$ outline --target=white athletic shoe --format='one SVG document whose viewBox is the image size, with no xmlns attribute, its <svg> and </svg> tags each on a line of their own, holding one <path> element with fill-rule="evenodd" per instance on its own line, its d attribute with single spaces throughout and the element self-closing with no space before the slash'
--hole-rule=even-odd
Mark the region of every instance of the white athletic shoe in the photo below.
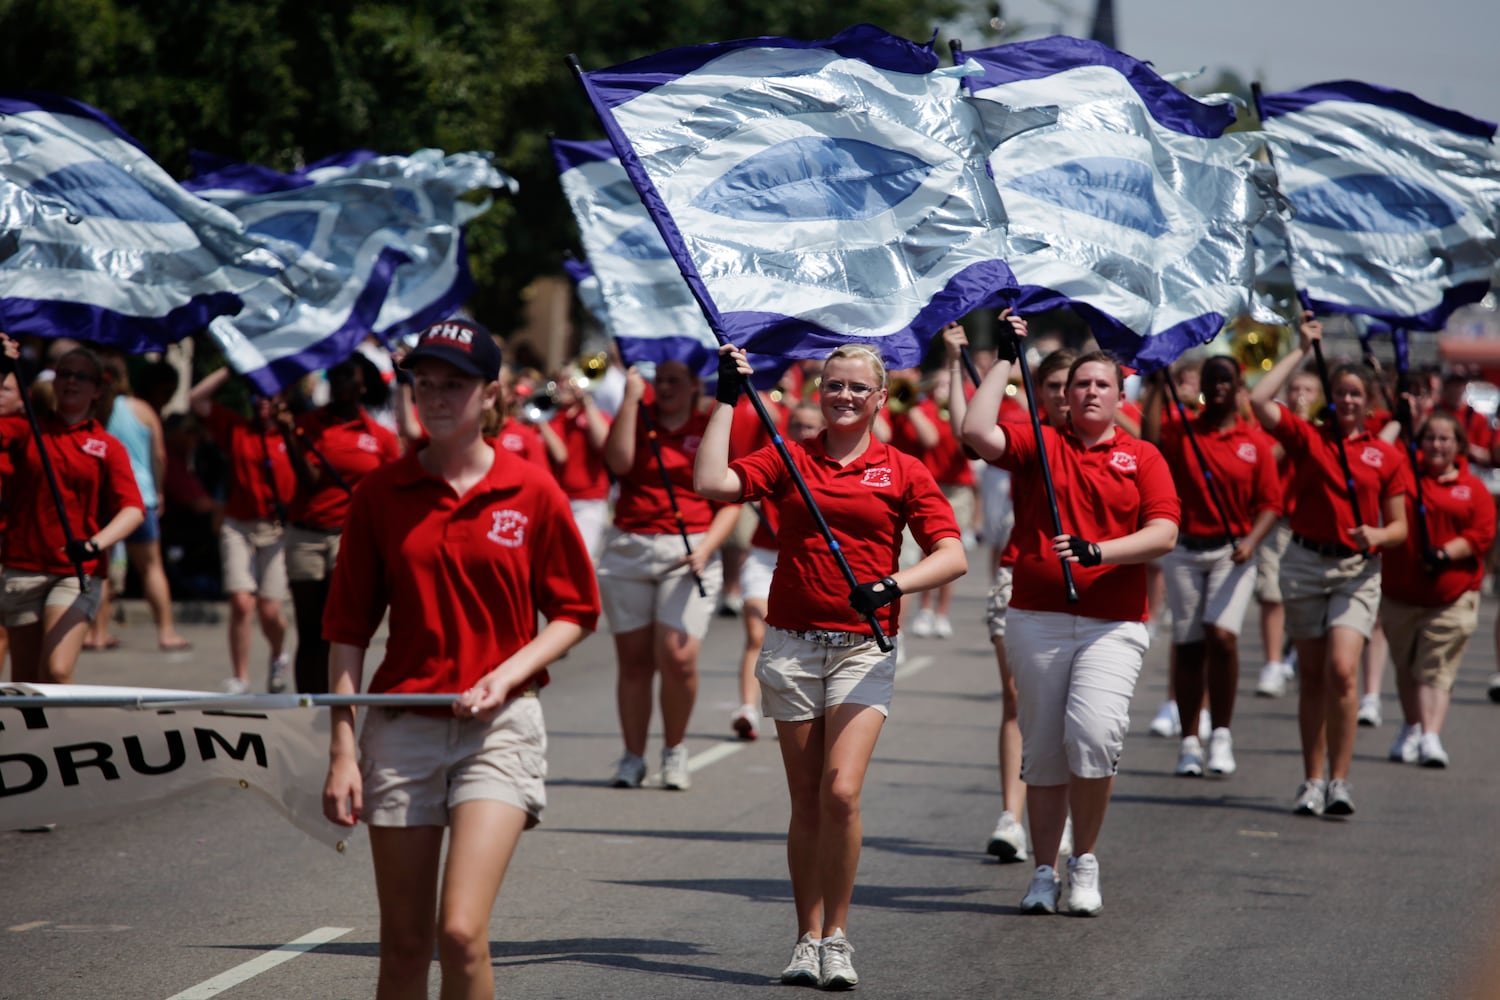
<svg viewBox="0 0 1500 1000">
<path fill-rule="evenodd" d="M 810 932 L 801 937 L 794 947 L 791 960 L 780 976 L 781 983 L 787 985 L 810 986 L 818 986 L 821 968 L 819 940 Z"/>
<path fill-rule="evenodd" d="M 614 775 L 611 780 L 611 786 L 618 788 L 630 788 L 639 787 L 644 781 L 647 771 L 646 761 L 642 757 L 626 752 L 618 762 Z"/>
<path fill-rule="evenodd" d="M 954 635 L 954 627 L 950 618 L 946 615 L 935 615 L 933 622 L 933 636 L 940 639 L 951 639 Z"/>
<path fill-rule="evenodd" d="M 1446 768 L 1449 763 L 1449 756 L 1443 746 L 1438 733 L 1423 733 L 1420 738 L 1419 759 L 1421 766 L 1428 768 Z"/>
<path fill-rule="evenodd" d="M 1048 865 L 1039 865 L 1035 870 L 1028 890 L 1020 904 L 1020 909 L 1023 914 L 1056 914 L 1060 887 L 1060 878 L 1054 868 Z"/>
<path fill-rule="evenodd" d="M 1304 781 L 1300 784 L 1295 797 L 1293 810 L 1295 814 L 1300 815 L 1317 816 L 1322 814 L 1325 808 L 1327 785 L 1323 779 L 1310 779 Z"/>
<path fill-rule="evenodd" d="M 1173 738 L 1181 735 L 1181 727 L 1176 702 L 1167 700 L 1160 708 L 1151 722 L 1149 730 L 1152 735 L 1162 738 Z"/>
<path fill-rule="evenodd" d="M 987 847 L 987 853 L 996 857 L 1002 863 L 1022 861 L 1027 860 L 1026 836 L 1022 825 L 1011 812 L 1003 810 L 990 837 Z"/>
<path fill-rule="evenodd" d="M 1233 744 L 1231 732 L 1227 727 L 1220 727 L 1212 730 L 1209 738 L 1207 750 L 1207 770 L 1212 774 L 1227 776 L 1233 774 L 1237 767 L 1233 752 Z"/>
<path fill-rule="evenodd" d="M 1359 726 L 1377 728 L 1382 724 L 1381 702 L 1379 694 L 1367 694 L 1360 698 L 1357 716 L 1357 722 Z"/>
<path fill-rule="evenodd" d="M 929 609 L 919 609 L 912 619 L 909 631 L 914 637 L 929 638 L 934 637 L 936 625 L 936 618 Z"/>
<path fill-rule="evenodd" d="M 691 780 L 689 769 L 689 756 L 684 744 L 673 747 L 665 747 L 662 752 L 661 777 L 663 788 L 682 791 L 690 788 Z"/>
<path fill-rule="evenodd" d="M 833 935 L 823 940 L 821 947 L 821 973 L 818 986 L 825 991 L 842 991 L 852 989 L 860 982 L 852 963 L 853 946 L 848 941 L 842 929 L 835 929 Z"/>
<path fill-rule="evenodd" d="M 1197 736 L 1188 736 L 1183 738 L 1181 742 L 1178 761 L 1175 770 L 1176 776 L 1191 777 L 1201 777 L 1204 772 L 1204 760 L 1202 746 L 1200 740 Z"/>
<path fill-rule="evenodd" d="M 1390 748 L 1388 756 L 1391 761 L 1403 763 L 1417 763 L 1419 759 L 1420 748 L 1423 732 L 1420 722 L 1413 724 L 1403 724 Z"/>
<path fill-rule="evenodd" d="M 231 677 L 223 683 L 223 690 L 225 694 L 233 696 L 245 695 L 250 693 L 250 686 L 248 682 L 237 677 Z"/>
<path fill-rule="evenodd" d="M 1288 668 L 1286 664 L 1280 661 L 1268 661 L 1263 667 L 1260 673 L 1256 691 L 1257 696 L 1271 698 L 1276 698 L 1284 696 L 1287 690 Z"/>
<path fill-rule="evenodd" d="M 1102 911 L 1102 898 L 1099 885 L 1099 865 L 1096 855 L 1090 853 L 1070 858 L 1068 863 L 1069 881 L 1069 912 L 1076 916 L 1096 916 Z"/>
<path fill-rule="evenodd" d="M 291 664 L 291 657 L 285 653 L 271 657 L 269 661 L 267 691 L 273 694 L 284 692 L 288 685 L 288 675 Z"/>
</svg>

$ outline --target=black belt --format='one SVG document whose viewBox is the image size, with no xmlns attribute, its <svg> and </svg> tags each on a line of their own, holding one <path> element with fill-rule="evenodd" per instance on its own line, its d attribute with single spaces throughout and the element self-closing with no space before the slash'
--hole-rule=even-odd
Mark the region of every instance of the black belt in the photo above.
<svg viewBox="0 0 1500 1000">
<path fill-rule="evenodd" d="M 300 530 L 324 534 L 334 534 L 341 533 L 341 528 L 332 528 L 315 525 L 303 522 L 295 522 L 290 522 L 290 526 Z"/>
<path fill-rule="evenodd" d="M 1236 539 L 1231 536 L 1220 535 L 1207 537 L 1191 536 L 1181 536 L 1178 540 L 1178 545 L 1191 551 L 1207 551 L 1217 549 L 1234 543 Z"/>
<path fill-rule="evenodd" d="M 1291 540 L 1303 548 L 1323 556 L 1345 559 L 1364 554 L 1353 548 L 1340 544 L 1318 542 L 1294 532 L 1291 536 Z"/>
</svg>

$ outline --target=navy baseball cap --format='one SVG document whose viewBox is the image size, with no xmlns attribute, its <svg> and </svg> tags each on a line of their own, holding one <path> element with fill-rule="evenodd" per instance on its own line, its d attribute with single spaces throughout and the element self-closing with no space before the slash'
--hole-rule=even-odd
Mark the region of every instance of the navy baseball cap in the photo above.
<svg viewBox="0 0 1500 1000">
<path fill-rule="evenodd" d="M 487 330 L 474 320 L 454 318 L 436 323 L 423 330 L 416 346 L 401 362 L 402 369 L 410 370 L 414 364 L 424 358 L 432 358 L 446 362 L 489 383 L 498 379 L 502 363 L 501 349 Z"/>
</svg>

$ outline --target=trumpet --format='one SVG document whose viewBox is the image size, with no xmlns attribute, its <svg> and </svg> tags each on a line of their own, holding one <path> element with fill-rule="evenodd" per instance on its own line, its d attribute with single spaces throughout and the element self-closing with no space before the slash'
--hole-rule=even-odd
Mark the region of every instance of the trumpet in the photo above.
<svg viewBox="0 0 1500 1000">
<path fill-rule="evenodd" d="M 892 379 L 888 387 L 887 407 L 892 414 L 901 414 L 906 412 L 921 401 L 922 397 L 921 388 L 918 383 L 910 379 L 898 377 Z"/>
<path fill-rule="evenodd" d="M 559 410 L 558 387 L 557 381 L 549 381 L 543 389 L 533 393 L 525 399 L 520 412 L 521 419 L 527 423 L 538 424 L 549 421 Z"/>
<path fill-rule="evenodd" d="M 595 388 L 608 372 L 609 360 L 606 352 L 600 351 L 591 353 L 582 354 L 569 365 L 568 383 L 578 392 L 587 392 Z"/>
</svg>

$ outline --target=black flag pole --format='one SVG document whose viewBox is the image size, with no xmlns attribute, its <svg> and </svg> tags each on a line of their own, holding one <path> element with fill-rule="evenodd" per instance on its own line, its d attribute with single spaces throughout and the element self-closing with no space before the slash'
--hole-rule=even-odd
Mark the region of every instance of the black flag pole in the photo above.
<svg viewBox="0 0 1500 1000">
<path fill-rule="evenodd" d="M 1415 499 L 1417 511 L 1416 525 L 1420 553 L 1425 554 L 1431 546 L 1426 507 L 1422 484 L 1422 473 L 1415 436 L 1416 429 L 1409 406 L 1397 405 L 1394 409 L 1397 419 L 1401 423 L 1409 462 L 1413 473 Z M 1397 328 L 1392 330 L 1392 337 L 1398 381 L 1398 395 L 1404 399 L 1409 395 L 1410 389 L 1408 344 L 1406 338 L 1406 330 Z"/>
<path fill-rule="evenodd" d="M 1180 399 L 1170 372 L 1166 372 L 1165 381 L 1188 441 L 1202 471 L 1209 496 L 1225 532 L 1232 544 L 1238 544 L 1240 538 L 1230 525 L 1225 506 L 1218 492 L 1216 479 L 1208 464 L 1192 427 L 1192 423 L 1184 405 Z"/>
<path fill-rule="evenodd" d="M 648 441 L 680 535 L 689 559 L 694 553 L 692 545 L 670 476 L 666 469 L 655 425 L 649 413 L 649 409 L 643 400 L 637 403 L 639 416 L 644 424 Z M 701 575 L 689 565 L 690 571 L 701 597 L 708 597 Z"/>
<path fill-rule="evenodd" d="M 65 541 L 65 552 L 77 575 L 82 592 L 86 595 L 90 593 L 90 583 L 81 560 L 74 556 L 74 543 L 77 539 L 73 532 L 67 509 L 50 455 L 41 430 L 28 386 L 21 376 L 19 368 L 12 363 L 9 367 L 15 371 L 18 391 L 49 490 L 58 514 Z"/>
<path fill-rule="evenodd" d="M 1037 442 L 1039 460 L 1055 536 L 1064 534 L 1052 475 L 1036 399 L 1034 394 L 1029 364 L 1024 345 L 1018 343 L 1017 362 L 1020 370 L 1033 432 Z M 1060 561 L 1066 589 L 1066 596 L 1069 603 L 1076 603 L 1080 600 L 1068 561 L 1064 558 Z"/>
<path fill-rule="evenodd" d="M 760 422 L 767 432 L 794 485 L 827 544 L 841 575 L 852 590 L 860 584 L 848 562 L 841 545 L 833 533 L 793 460 L 784 440 L 758 392 L 748 385 L 747 394 Z M 574 55 L 569 53 L 565 61 L 587 95 L 610 142 L 632 182 L 649 207 L 652 201 L 661 204 L 661 198 L 615 118 L 607 109 Z M 719 345 L 729 343 L 716 307 L 695 267 L 678 249 L 684 245 L 674 220 L 663 211 L 648 211 L 662 236 Z M 875 614 L 863 616 L 882 652 L 890 652 L 894 647 Z"/>
</svg>

